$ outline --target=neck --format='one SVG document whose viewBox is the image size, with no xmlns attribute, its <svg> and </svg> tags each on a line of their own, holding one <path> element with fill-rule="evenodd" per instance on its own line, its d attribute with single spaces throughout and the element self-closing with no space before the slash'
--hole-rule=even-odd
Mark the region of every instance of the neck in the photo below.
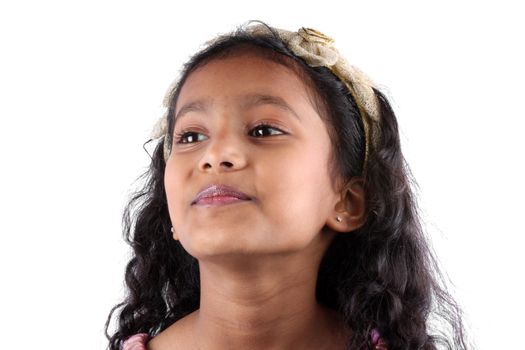
<svg viewBox="0 0 525 350">
<path fill-rule="evenodd" d="M 342 322 L 335 312 L 324 307 L 317 302 L 315 297 L 316 283 L 320 257 L 305 262 L 305 258 L 309 254 L 290 256 L 273 256 L 265 260 L 254 261 L 253 257 L 242 262 L 238 260 L 206 261 L 199 261 L 201 285 L 200 309 L 193 314 L 193 329 L 201 349 L 223 349 L 227 348 L 242 349 L 313 349 L 334 348 L 334 341 L 339 342 L 338 333 L 342 327 Z"/>
</svg>

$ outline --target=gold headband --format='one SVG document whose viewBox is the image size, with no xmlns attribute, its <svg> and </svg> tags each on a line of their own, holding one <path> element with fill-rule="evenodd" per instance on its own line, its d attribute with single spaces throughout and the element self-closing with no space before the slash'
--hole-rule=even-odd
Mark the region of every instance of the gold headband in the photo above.
<svg viewBox="0 0 525 350">
<path fill-rule="evenodd" d="M 380 115 L 379 108 L 376 96 L 373 90 L 374 84 L 363 72 L 356 67 L 349 64 L 333 45 L 333 39 L 314 29 L 301 27 L 296 33 L 272 27 L 278 34 L 281 39 L 294 54 L 304 59 L 308 65 L 313 67 L 324 66 L 330 69 L 348 88 L 356 103 L 363 121 L 365 136 L 365 153 L 364 170 L 366 170 L 371 142 L 376 142 L 378 135 L 371 132 L 371 125 L 373 121 L 379 122 Z M 168 134 L 168 125 L 167 114 L 156 123 L 151 134 L 151 139 L 156 139 Z M 247 25 L 246 30 L 254 36 L 269 36 L 273 35 L 265 24 Z M 169 155 L 169 142 L 164 141 L 164 158 L 166 162 Z M 207 42 L 206 45 L 210 45 L 230 34 L 225 34 Z"/>
</svg>

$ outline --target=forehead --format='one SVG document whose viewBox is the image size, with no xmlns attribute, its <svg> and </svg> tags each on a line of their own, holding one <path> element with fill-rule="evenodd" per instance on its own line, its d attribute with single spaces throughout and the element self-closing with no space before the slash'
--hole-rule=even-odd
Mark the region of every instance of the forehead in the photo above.
<svg viewBox="0 0 525 350">
<path fill-rule="evenodd" d="M 182 87 L 176 104 L 178 109 L 185 104 L 197 99 L 238 101 L 243 102 L 240 97 L 252 94 L 258 94 L 278 96 L 291 103 L 311 103 L 311 96 L 308 88 L 295 71 L 288 67 L 272 60 L 248 53 L 244 53 L 236 56 L 211 60 L 191 73 L 189 75 Z"/>
</svg>

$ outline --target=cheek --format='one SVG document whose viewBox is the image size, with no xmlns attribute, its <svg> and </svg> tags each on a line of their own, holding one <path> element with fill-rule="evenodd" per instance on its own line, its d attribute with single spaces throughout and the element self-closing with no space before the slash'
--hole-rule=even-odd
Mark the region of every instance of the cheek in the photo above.
<svg viewBox="0 0 525 350">
<path fill-rule="evenodd" d="M 169 200 L 175 190 L 176 189 L 174 168 L 169 161 L 168 162 L 165 169 L 164 176 L 164 185 L 166 193 L 166 195 L 168 199 Z"/>
<path fill-rule="evenodd" d="M 184 193 L 182 193 L 182 189 L 187 188 L 183 184 L 182 173 L 176 169 L 173 163 L 168 162 L 165 169 L 164 178 L 164 183 L 167 201 L 169 212 L 172 222 L 176 222 L 176 217 L 180 214 L 182 201 L 180 200 L 184 198 Z"/>
<path fill-rule="evenodd" d="M 326 158 L 323 149 L 312 147 L 303 147 L 301 151 L 296 152 L 280 162 L 273 161 L 273 166 L 265 181 L 260 185 L 265 187 L 263 192 L 268 199 L 267 210 L 273 212 L 271 216 L 279 220 L 278 225 L 310 225 L 322 219 L 321 217 L 326 210 L 327 203 L 325 199 L 330 189 Z"/>
</svg>

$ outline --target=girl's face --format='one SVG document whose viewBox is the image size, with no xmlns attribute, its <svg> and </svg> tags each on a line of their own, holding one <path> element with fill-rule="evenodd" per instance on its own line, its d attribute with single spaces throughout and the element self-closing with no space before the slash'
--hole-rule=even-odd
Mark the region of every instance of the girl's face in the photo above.
<svg viewBox="0 0 525 350">
<path fill-rule="evenodd" d="M 334 233 L 322 230 L 330 216 L 334 216 L 334 206 L 339 198 L 329 177 L 328 164 L 331 145 L 326 127 L 310 101 L 306 87 L 291 70 L 272 61 L 248 53 L 241 56 L 211 61 L 190 74 L 182 88 L 177 103 L 172 150 L 166 165 L 164 178 L 170 217 L 175 231 L 174 236 L 191 255 L 199 259 L 210 257 L 298 252 L 308 247 L 323 253 Z M 251 196 L 253 200 L 217 206 L 192 205 L 192 201 L 203 187 L 212 184 L 224 184 L 235 188 Z"/>
</svg>

